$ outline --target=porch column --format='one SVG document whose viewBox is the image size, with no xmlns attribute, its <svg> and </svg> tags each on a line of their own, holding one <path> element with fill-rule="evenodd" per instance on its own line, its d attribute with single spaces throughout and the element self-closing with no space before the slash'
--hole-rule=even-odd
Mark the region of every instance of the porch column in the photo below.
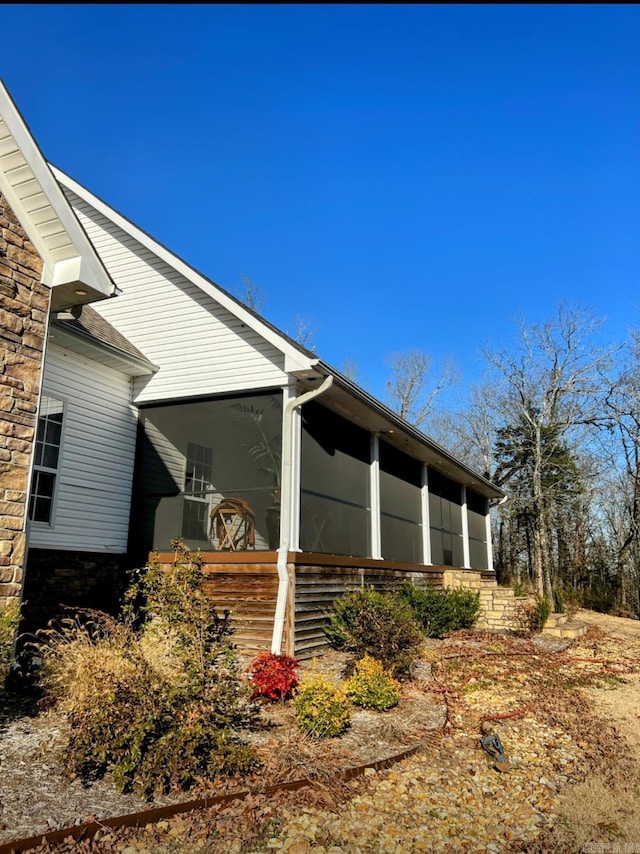
<svg viewBox="0 0 640 854">
<path fill-rule="evenodd" d="M 423 553 L 423 565 L 432 565 L 431 553 L 430 530 L 429 496 L 428 475 L 428 467 L 423 463 L 421 475 L 421 511 L 422 531 Z"/>
<path fill-rule="evenodd" d="M 382 559 L 381 540 L 381 512 L 380 495 L 379 438 L 377 434 L 371 434 L 370 475 L 370 523 L 371 545 L 371 557 L 375 559 Z"/>
<path fill-rule="evenodd" d="M 468 511 L 466 490 L 466 486 L 462 485 L 461 488 L 461 500 L 462 504 L 461 508 L 462 524 L 463 552 L 463 560 L 464 568 L 471 568 L 470 563 L 469 531 L 468 518 Z"/>
<path fill-rule="evenodd" d="M 491 509 L 489 501 L 487 499 L 486 504 L 485 524 L 486 534 L 487 564 L 487 568 L 491 571 L 494 571 L 493 560 L 492 540 L 491 519 Z"/>
<path fill-rule="evenodd" d="M 290 503 L 289 526 L 288 537 L 289 551 L 300 552 L 300 504 L 301 482 L 301 411 L 298 407 L 292 414 L 290 451 L 291 459 L 283 462 L 283 477 L 288 471 L 289 481 L 289 489 L 282 492 L 285 499 L 288 491 Z M 283 391 L 283 412 L 289 402 L 296 398 L 296 386 L 288 386 Z"/>
</svg>

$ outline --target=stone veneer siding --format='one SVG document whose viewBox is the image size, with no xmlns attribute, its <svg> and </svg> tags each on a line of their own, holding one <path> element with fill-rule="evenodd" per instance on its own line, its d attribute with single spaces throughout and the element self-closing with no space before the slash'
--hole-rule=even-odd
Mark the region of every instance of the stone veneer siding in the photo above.
<svg viewBox="0 0 640 854">
<path fill-rule="evenodd" d="M 0 193 L 0 607 L 9 600 L 19 598 L 23 579 L 26 538 L 26 507 L 30 466 L 33 450 L 50 292 L 41 282 L 42 262 L 3 196 Z"/>
</svg>

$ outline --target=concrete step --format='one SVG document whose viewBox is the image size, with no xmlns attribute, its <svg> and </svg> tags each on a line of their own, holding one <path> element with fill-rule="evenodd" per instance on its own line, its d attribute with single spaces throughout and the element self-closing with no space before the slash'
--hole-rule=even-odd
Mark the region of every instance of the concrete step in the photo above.
<svg viewBox="0 0 640 854">
<path fill-rule="evenodd" d="M 575 620 L 556 626 L 545 626 L 542 633 L 555 637 L 565 639 L 575 639 L 585 634 L 587 629 L 587 625 L 579 621 Z"/>
<path fill-rule="evenodd" d="M 568 622 L 568 615 L 561 613 L 551 612 L 549 616 L 545 625 L 545 627 L 555 627 L 563 625 Z"/>
</svg>

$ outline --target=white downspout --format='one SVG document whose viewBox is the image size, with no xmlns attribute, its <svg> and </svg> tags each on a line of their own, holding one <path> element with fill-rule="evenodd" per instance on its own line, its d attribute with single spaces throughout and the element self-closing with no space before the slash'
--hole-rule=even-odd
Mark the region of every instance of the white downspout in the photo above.
<svg viewBox="0 0 640 854">
<path fill-rule="evenodd" d="M 288 588 L 289 584 L 288 580 L 287 563 L 291 523 L 293 446 L 293 419 L 294 411 L 305 403 L 327 391 L 333 383 L 333 376 L 329 374 L 318 388 L 309 391 L 288 402 L 284 410 L 282 461 L 282 477 L 280 539 L 277 562 L 278 582 L 278 589 L 274 621 L 271 652 L 279 655 L 281 652 L 284 629 Z"/>
</svg>

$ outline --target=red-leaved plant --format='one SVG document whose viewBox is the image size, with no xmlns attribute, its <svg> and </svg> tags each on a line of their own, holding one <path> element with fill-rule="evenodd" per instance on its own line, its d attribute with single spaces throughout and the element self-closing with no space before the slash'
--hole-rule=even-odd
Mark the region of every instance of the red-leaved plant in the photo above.
<svg viewBox="0 0 640 854">
<path fill-rule="evenodd" d="M 253 661 L 250 666 L 251 680 L 254 685 L 253 698 L 259 697 L 270 700 L 286 700 L 291 698 L 295 689 L 299 685 L 296 670 L 299 664 L 299 660 L 285 654 L 279 655 L 272 653 L 261 653 Z"/>
</svg>

